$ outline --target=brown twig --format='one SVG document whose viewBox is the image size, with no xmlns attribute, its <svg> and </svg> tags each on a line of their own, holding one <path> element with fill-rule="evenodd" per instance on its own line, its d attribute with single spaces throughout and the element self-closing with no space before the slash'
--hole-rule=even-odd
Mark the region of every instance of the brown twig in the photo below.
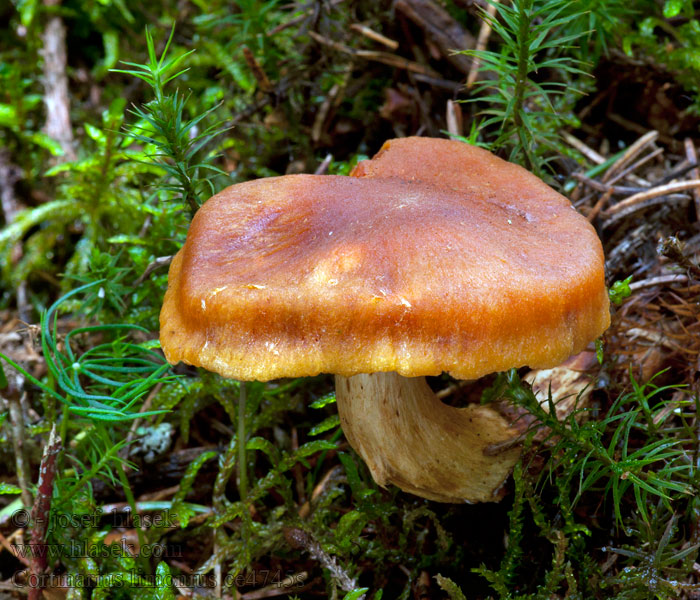
<svg viewBox="0 0 700 600">
<path fill-rule="evenodd" d="M 457 82 L 416 73 L 413 76 L 414 79 L 423 83 L 426 83 L 432 86 L 450 91 L 454 93 L 458 92 L 463 88 L 463 84 Z"/>
<path fill-rule="evenodd" d="M 5 550 L 16 558 L 20 562 L 26 567 L 30 567 L 30 561 L 27 557 L 23 556 L 21 552 L 18 551 L 17 547 L 13 546 L 11 542 L 5 536 L 0 533 L 0 544 Z"/>
<path fill-rule="evenodd" d="M 630 283 L 629 287 L 631 291 L 635 291 L 646 288 L 651 287 L 676 283 L 688 283 L 688 277 L 683 274 L 673 274 L 671 275 L 662 275 Z"/>
<path fill-rule="evenodd" d="M 53 490 L 53 485 L 56 473 L 56 460 L 61 448 L 61 440 L 56 431 L 55 423 L 50 433 L 48 441 L 44 449 L 40 466 L 37 493 L 31 515 L 32 530 L 30 543 L 31 551 L 30 572 L 39 583 L 48 566 L 45 539 L 50 519 L 50 513 Z M 42 595 L 42 585 L 30 586 L 28 600 L 39 600 Z"/>
<path fill-rule="evenodd" d="M 689 196 L 681 194 L 669 194 L 671 195 L 652 197 L 648 198 L 626 207 L 618 212 L 611 214 L 607 210 L 602 213 L 606 218 L 602 227 L 607 228 L 634 213 L 648 208 L 652 206 L 663 205 L 673 202 L 689 202 Z"/>
<path fill-rule="evenodd" d="M 468 381 L 457 380 L 459 381 L 454 382 L 442 389 L 435 392 L 435 396 L 439 399 L 442 400 L 448 397 L 462 388 L 468 385 Z"/>
<path fill-rule="evenodd" d="M 318 561 L 321 565 L 329 574 L 337 586 L 342 590 L 349 593 L 357 587 L 357 583 L 337 561 L 336 557 L 330 555 L 324 550 L 319 542 L 315 540 L 312 534 L 300 528 L 294 527 L 290 527 L 284 529 L 284 536 L 290 546 L 296 549 L 303 549 L 307 551 L 313 560 Z M 363 594 L 358 600 L 365 597 Z"/>
<path fill-rule="evenodd" d="M 607 160 L 603 156 L 588 146 L 583 142 L 568 132 L 562 131 L 560 133 L 565 142 L 576 149 L 594 163 L 601 164 Z"/>
<path fill-rule="evenodd" d="M 664 152 L 664 148 L 656 148 L 655 150 L 641 158 L 628 167 L 619 172 L 619 173 L 610 179 L 608 183 L 611 185 L 622 179 L 623 179 L 651 160 L 655 158 Z"/>
<path fill-rule="evenodd" d="M 642 136 L 629 146 L 621 157 L 607 170 L 602 179 L 603 182 L 607 182 L 614 175 L 625 167 L 641 153 L 645 147 L 653 143 L 658 138 L 659 134 L 657 131 L 649 131 Z"/>
<path fill-rule="evenodd" d="M 423 65 L 400 56 L 386 52 L 367 50 L 356 50 L 344 44 L 329 39 L 313 31 L 307 32 L 311 38 L 318 43 L 326 46 L 338 51 L 370 61 L 376 62 L 418 73 L 435 77 L 439 77 L 439 74 L 429 67 Z"/>
<path fill-rule="evenodd" d="M 576 179 L 595 190 L 602 192 L 611 192 L 614 194 L 632 194 L 648 190 L 648 188 L 625 186 L 615 186 L 610 183 L 602 183 L 596 180 L 590 178 L 580 173 L 573 173 L 572 177 Z"/>
<path fill-rule="evenodd" d="M 618 124 L 631 131 L 644 135 L 648 133 L 648 128 L 618 114 L 609 112 L 606 116 L 610 120 Z M 676 151 L 680 145 L 679 141 L 668 135 L 659 132 L 659 140 Z"/>
<path fill-rule="evenodd" d="M 490 20 L 494 18 L 497 8 L 497 4 L 499 0 L 493 0 L 493 2 L 488 4 L 486 11 L 487 18 L 483 19 L 482 24 L 477 39 L 475 48 L 477 52 L 485 51 L 492 29 Z M 468 74 L 466 85 L 467 88 L 471 88 L 477 78 L 480 66 L 480 60 L 477 58 L 473 58 L 473 62 Z"/>
<path fill-rule="evenodd" d="M 333 156 L 331 153 L 328 153 L 324 159 L 319 165 L 313 174 L 321 175 L 326 173 L 331 162 L 332 162 Z"/>
<path fill-rule="evenodd" d="M 613 193 L 611 188 L 600 196 L 600 197 L 587 216 L 588 221 L 592 223 L 597 217 L 606 204 L 608 203 Z"/>
<path fill-rule="evenodd" d="M 22 169 L 11 163 L 9 155 L 6 151 L 0 151 L 0 203 L 6 225 L 13 221 L 15 217 L 24 207 L 17 200 L 14 190 L 14 186 L 22 178 Z"/>
<path fill-rule="evenodd" d="M 257 60 L 250 49 L 246 46 L 242 46 L 242 51 L 246 62 L 253 75 L 258 83 L 259 88 L 263 93 L 272 93 L 273 87 L 263 68 Z"/>
<path fill-rule="evenodd" d="M 335 97 L 340 93 L 341 86 L 338 84 L 334 84 L 326 95 L 317 112 L 314 121 L 311 132 L 311 138 L 314 143 L 318 143 L 320 140 L 323 133 L 323 128 L 328 116 Z"/>
<path fill-rule="evenodd" d="M 450 134 L 457 136 L 463 136 L 463 120 L 461 106 L 456 102 L 452 100 L 448 100 L 447 103 L 446 117 L 447 129 Z"/>
<path fill-rule="evenodd" d="M 132 287 L 136 287 L 140 285 L 151 273 L 157 269 L 162 267 L 167 266 L 172 262 L 173 256 L 165 256 L 161 257 L 157 257 L 154 261 L 150 263 L 141 275 L 136 279 L 132 285 Z"/>
<path fill-rule="evenodd" d="M 350 29 L 354 30 L 368 38 L 384 45 L 394 51 L 398 49 L 399 43 L 379 33 L 364 25 L 358 23 L 350 24 Z"/>
<path fill-rule="evenodd" d="M 272 102 L 273 99 L 280 98 L 286 94 L 287 89 L 292 85 L 292 78 L 283 78 L 275 85 L 274 90 L 270 93 L 265 95 L 236 114 L 233 117 L 228 124 L 229 129 L 242 121 L 243 121 L 249 118 Z"/>
<path fill-rule="evenodd" d="M 671 183 L 666 185 L 654 187 L 646 191 L 635 194 L 611 207 L 607 210 L 607 214 L 611 216 L 633 206 L 640 204 L 645 201 L 651 199 L 682 191 L 697 189 L 700 185 L 700 179 Z"/>
</svg>

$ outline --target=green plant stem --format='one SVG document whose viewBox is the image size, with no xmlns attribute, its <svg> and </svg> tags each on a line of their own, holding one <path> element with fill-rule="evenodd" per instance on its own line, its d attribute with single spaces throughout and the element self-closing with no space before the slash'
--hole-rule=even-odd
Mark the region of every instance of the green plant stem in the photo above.
<svg viewBox="0 0 700 600">
<path fill-rule="evenodd" d="M 93 465 L 90 469 L 83 472 L 77 482 L 64 492 L 60 498 L 60 506 L 68 506 L 70 502 L 83 488 L 100 470 L 105 465 L 109 463 L 120 448 L 119 444 L 107 449 L 107 452 L 103 454 L 97 464 Z"/>
<path fill-rule="evenodd" d="M 530 155 L 529 145 L 524 134 L 525 125 L 522 118 L 524 107 L 525 92 L 527 87 L 530 52 L 530 11 L 532 7 L 532 0 L 522 0 L 518 5 L 518 12 L 519 30 L 517 39 L 519 44 L 516 83 L 514 97 L 514 123 L 517 129 L 519 139 L 525 154 L 528 169 L 535 170 L 534 160 Z"/>
<path fill-rule="evenodd" d="M 61 406 L 61 419 L 60 430 L 59 435 L 61 440 L 68 440 L 69 418 L 69 404 L 64 402 Z M 58 457 L 58 473 L 62 472 L 63 466 L 63 452 Z"/>
<path fill-rule="evenodd" d="M 244 381 L 240 381 L 240 386 L 238 406 L 238 419 L 237 428 L 238 446 L 239 468 L 239 493 L 241 501 L 245 501 L 248 492 L 247 485 L 246 458 L 245 427 L 246 405 L 246 385 Z"/>
<path fill-rule="evenodd" d="M 132 516 L 137 514 L 137 504 L 128 480 L 125 470 L 126 468 L 124 464 L 120 464 L 116 469 L 124 492 L 128 503 L 131 509 Z M 136 530 L 140 547 L 145 547 L 147 542 L 143 531 L 141 527 L 135 527 Z M 139 553 L 138 556 L 140 562 L 146 573 L 150 573 L 150 566 L 147 558 Z"/>
</svg>

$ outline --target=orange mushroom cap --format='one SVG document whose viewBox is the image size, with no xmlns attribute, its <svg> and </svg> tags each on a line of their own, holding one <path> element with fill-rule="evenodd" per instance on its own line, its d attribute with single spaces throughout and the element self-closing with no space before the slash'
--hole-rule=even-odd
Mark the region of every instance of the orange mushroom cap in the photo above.
<svg viewBox="0 0 700 600">
<path fill-rule="evenodd" d="M 195 215 L 185 244 L 172 261 L 161 317 L 161 343 L 168 360 L 202 366 L 225 376 L 246 380 L 313 375 L 324 372 L 346 375 L 390 371 L 406 376 L 435 375 L 445 371 L 460 379 L 476 378 L 487 373 L 527 365 L 536 368 L 553 367 L 600 335 L 609 325 L 609 304 L 604 283 L 602 247 L 593 228 L 564 198 L 526 170 L 462 142 L 409 138 L 389 141 L 375 159 L 358 164 L 353 177 L 300 175 L 269 178 L 231 186 L 206 202 Z"/>
</svg>

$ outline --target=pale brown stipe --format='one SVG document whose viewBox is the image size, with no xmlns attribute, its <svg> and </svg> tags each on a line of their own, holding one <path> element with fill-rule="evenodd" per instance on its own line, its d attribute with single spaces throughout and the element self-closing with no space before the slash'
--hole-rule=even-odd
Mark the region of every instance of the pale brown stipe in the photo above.
<svg viewBox="0 0 700 600">
<path fill-rule="evenodd" d="M 382 486 L 392 482 L 403 490 L 436 501 L 456 503 L 499 500 L 502 486 L 520 455 L 520 448 L 511 448 L 494 456 L 483 453 L 488 446 L 509 440 L 517 435 L 499 413 L 485 406 L 470 405 L 465 408 L 456 408 L 445 405 L 437 399 L 423 377 L 409 378 L 393 373 L 358 374 L 349 378 L 336 376 L 336 393 L 342 428 L 350 444 L 365 460 L 375 481 Z"/>
<path fill-rule="evenodd" d="M 172 263 L 161 318 L 161 343 L 169 362 L 183 361 L 243 380 L 306 376 L 324 372 L 338 374 L 338 404 L 344 431 L 380 483 L 392 482 L 413 493 L 441 501 L 491 501 L 517 459 L 517 451 L 485 458 L 483 448 L 512 435 L 504 419 L 488 408 L 453 410 L 434 399 L 421 376 L 448 372 L 463 380 L 518 366 L 552 367 L 600 335 L 610 323 L 601 245 L 589 223 L 574 211 L 569 202 L 527 171 L 460 142 L 409 137 L 388 142 L 376 158 L 358 165 L 353 177 L 296 175 L 257 180 L 228 188 L 205 203 L 194 218 L 185 244 Z M 352 376 L 393 371 L 404 377 L 375 375 L 365 378 Z M 438 433 L 463 429 L 462 437 Z"/>
</svg>

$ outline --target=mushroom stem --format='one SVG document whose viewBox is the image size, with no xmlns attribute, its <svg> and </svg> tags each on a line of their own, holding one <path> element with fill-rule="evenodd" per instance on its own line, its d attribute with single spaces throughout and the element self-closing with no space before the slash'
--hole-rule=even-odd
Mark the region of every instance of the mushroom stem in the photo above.
<svg viewBox="0 0 700 600">
<path fill-rule="evenodd" d="M 519 448 L 511 448 L 494 456 L 485 454 L 486 447 L 514 438 L 517 434 L 500 414 L 486 406 L 470 405 L 464 408 L 453 408 L 442 403 L 429 387 L 424 377 L 407 378 L 393 372 L 355 375 L 350 377 L 336 376 L 336 396 L 341 424 L 347 440 L 368 465 L 374 479 L 381 487 L 391 482 L 403 490 L 432 500 L 444 502 L 478 502 L 499 500 L 501 487 L 519 458 Z"/>
</svg>

